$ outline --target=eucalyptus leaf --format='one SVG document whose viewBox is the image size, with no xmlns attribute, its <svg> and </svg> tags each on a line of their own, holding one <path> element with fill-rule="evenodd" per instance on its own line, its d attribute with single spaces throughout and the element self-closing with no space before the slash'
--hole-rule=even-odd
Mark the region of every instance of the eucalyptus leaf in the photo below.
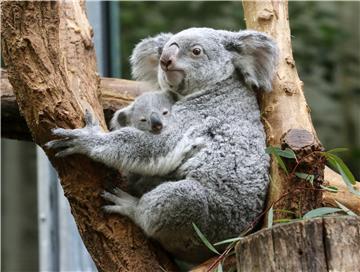
<svg viewBox="0 0 360 272">
<path fill-rule="evenodd" d="M 342 172 L 346 177 L 351 184 L 354 185 L 356 184 L 356 181 L 353 175 L 342 159 L 335 155 L 327 152 L 324 153 L 329 163 L 341 173 Z"/>
<path fill-rule="evenodd" d="M 306 213 L 303 217 L 303 219 L 309 219 L 317 217 L 321 217 L 325 215 L 342 211 L 342 209 L 329 207 L 322 207 L 310 211 Z"/>
<path fill-rule="evenodd" d="M 273 211 L 273 207 L 272 205 L 268 212 L 267 223 L 267 228 L 271 228 L 273 225 L 273 215 L 274 215 Z"/>
<path fill-rule="evenodd" d="M 216 271 L 219 272 L 223 272 L 223 270 L 222 263 L 220 262 L 217 267 Z"/>
<path fill-rule="evenodd" d="M 214 247 L 207 239 L 205 236 L 199 229 L 194 222 L 193 224 L 192 222 L 193 227 L 195 230 L 197 234 L 201 240 L 208 248 L 208 249 L 217 254 L 220 255 L 220 254 Z"/>
<path fill-rule="evenodd" d="M 311 184 L 312 185 L 313 185 L 314 177 L 314 175 L 310 174 L 303 173 L 297 172 L 295 172 L 295 175 L 300 178 L 310 182 Z"/>
<path fill-rule="evenodd" d="M 293 214 L 295 215 L 296 213 L 289 210 L 283 209 L 274 209 L 274 212 L 280 212 L 284 213 Z"/>
<path fill-rule="evenodd" d="M 333 193 L 337 193 L 338 192 L 338 188 L 334 186 L 326 186 L 320 185 L 321 188 L 325 190 Z"/>
<path fill-rule="evenodd" d="M 292 221 L 291 219 L 283 218 L 281 219 L 277 219 L 272 222 L 276 223 L 288 223 Z"/>
<path fill-rule="evenodd" d="M 346 152 L 348 151 L 348 148 L 333 148 L 335 149 L 328 150 L 327 153 L 333 153 L 331 154 L 335 153 Z"/>
<path fill-rule="evenodd" d="M 288 171 L 284 162 L 279 154 L 280 151 L 283 151 L 278 147 L 268 146 L 265 151 L 267 152 L 265 153 L 272 154 L 274 156 L 277 162 L 282 169 L 287 175 L 288 173 Z"/>
<path fill-rule="evenodd" d="M 236 242 L 242 239 L 242 237 L 235 237 L 237 238 L 232 238 L 221 241 L 214 244 L 214 246 L 220 245 L 222 244 L 226 244 L 234 242 Z"/>
<path fill-rule="evenodd" d="M 276 154 L 282 157 L 284 157 L 292 159 L 296 159 L 296 156 L 292 149 L 287 148 L 284 150 L 283 150 L 279 147 L 268 146 L 267 150 L 268 148 L 267 153 Z"/>
<path fill-rule="evenodd" d="M 345 212 L 349 215 L 352 216 L 357 216 L 357 214 L 356 214 L 344 205 L 339 202 L 335 200 L 336 204 Z"/>
</svg>

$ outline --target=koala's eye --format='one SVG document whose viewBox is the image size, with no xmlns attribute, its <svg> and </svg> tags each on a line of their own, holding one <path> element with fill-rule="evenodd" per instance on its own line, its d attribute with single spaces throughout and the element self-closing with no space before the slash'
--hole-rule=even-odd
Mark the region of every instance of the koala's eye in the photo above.
<svg viewBox="0 0 360 272">
<path fill-rule="evenodd" d="M 145 117 L 141 117 L 143 118 L 140 118 L 141 123 L 142 122 L 146 122 L 147 121 Z"/>
<path fill-rule="evenodd" d="M 202 52 L 201 48 L 197 47 L 196 47 L 192 49 L 192 54 L 195 56 L 199 56 Z"/>
<path fill-rule="evenodd" d="M 169 112 L 166 108 L 163 112 L 163 115 L 167 115 Z"/>
</svg>

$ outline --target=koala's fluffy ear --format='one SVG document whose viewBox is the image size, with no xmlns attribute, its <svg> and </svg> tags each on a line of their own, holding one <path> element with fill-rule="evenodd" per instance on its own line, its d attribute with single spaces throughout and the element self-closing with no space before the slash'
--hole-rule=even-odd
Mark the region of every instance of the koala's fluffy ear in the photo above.
<svg viewBox="0 0 360 272">
<path fill-rule="evenodd" d="M 224 32 L 224 44 L 225 48 L 233 53 L 233 63 L 244 79 L 247 86 L 254 90 L 263 90 L 268 92 L 272 90 L 272 80 L 275 74 L 278 61 L 278 48 L 274 41 L 269 36 L 264 33 L 245 30 L 247 31 L 233 32 Z"/>
<path fill-rule="evenodd" d="M 132 76 L 134 80 L 146 81 L 158 85 L 157 80 L 157 73 L 159 64 L 159 60 L 162 52 L 163 47 L 173 34 L 169 33 L 162 33 L 156 36 L 144 39 L 136 45 L 130 58 L 130 60 L 132 71 Z"/>
<path fill-rule="evenodd" d="M 110 126 L 111 130 L 121 129 L 119 128 L 124 127 L 125 127 L 129 125 L 129 122 L 128 117 L 130 113 L 131 109 L 131 106 L 129 106 L 122 109 L 116 111 L 110 122 Z"/>
</svg>

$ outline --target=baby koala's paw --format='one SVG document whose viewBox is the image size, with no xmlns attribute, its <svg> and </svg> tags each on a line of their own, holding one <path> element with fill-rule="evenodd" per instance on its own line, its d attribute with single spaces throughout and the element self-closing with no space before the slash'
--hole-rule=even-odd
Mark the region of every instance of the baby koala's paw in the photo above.
<svg viewBox="0 0 360 272">
<path fill-rule="evenodd" d="M 134 197 L 118 188 L 115 188 L 112 193 L 106 191 L 102 192 L 101 197 L 105 199 L 107 201 L 114 203 L 113 205 L 106 205 L 102 207 L 102 210 L 107 213 L 116 213 L 133 218 L 139 199 L 135 197 Z"/>
</svg>

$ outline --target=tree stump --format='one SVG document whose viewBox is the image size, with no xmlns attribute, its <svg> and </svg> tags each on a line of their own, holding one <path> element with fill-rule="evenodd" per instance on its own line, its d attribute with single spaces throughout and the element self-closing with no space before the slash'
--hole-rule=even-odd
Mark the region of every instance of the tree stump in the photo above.
<svg viewBox="0 0 360 272">
<path fill-rule="evenodd" d="M 359 271 L 360 263 L 360 217 L 336 216 L 338 217 L 327 217 L 308 220 L 286 224 L 277 225 L 269 229 L 265 229 L 241 239 L 236 246 L 237 272 L 245 271 L 290 271 L 305 272 L 312 271 L 316 272 L 327 271 Z"/>
</svg>

